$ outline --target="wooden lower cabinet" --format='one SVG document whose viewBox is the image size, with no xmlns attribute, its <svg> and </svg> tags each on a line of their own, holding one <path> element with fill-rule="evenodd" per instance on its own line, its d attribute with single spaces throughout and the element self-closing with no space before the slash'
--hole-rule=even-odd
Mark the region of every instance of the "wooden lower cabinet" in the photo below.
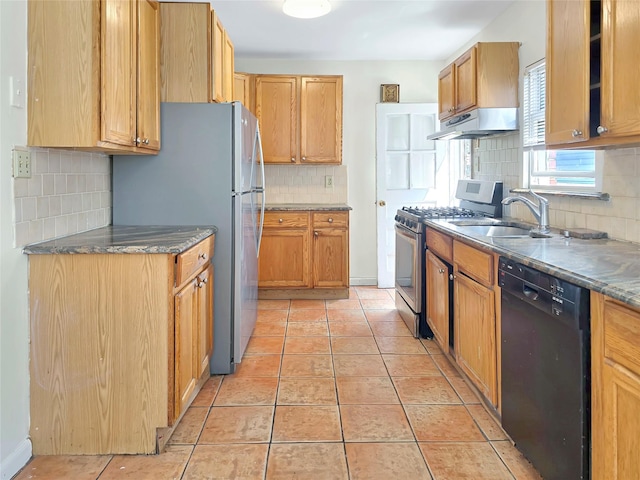
<svg viewBox="0 0 640 480">
<path fill-rule="evenodd" d="M 640 437 L 638 433 L 640 429 L 640 310 L 622 304 L 601 294 L 592 292 L 591 297 L 592 371 L 592 478 L 612 480 L 634 480 L 640 478 Z"/>
<path fill-rule="evenodd" d="M 30 436 L 34 455 L 154 454 L 163 448 L 179 419 L 209 376 L 208 362 L 212 352 L 213 286 L 213 269 L 210 260 L 213 255 L 214 236 L 210 236 L 183 253 L 177 254 L 36 254 L 29 257 L 30 322 L 30 413 L 31 417 Z"/>
<path fill-rule="evenodd" d="M 436 341 L 444 352 L 449 352 L 449 323 L 450 319 L 449 304 L 449 273 L 448 266 L 429 250 L 427 250 L 426 257 L 426 273 L 427 305 L 427 321 L 433 332 Z"/>
<path fill-rule="evenodd" d="M 454 289 L 455 307 L 454 312 L 455 354 L 457 363 L 480 391 L 493 405 L 497 405 L 497 373 L 496 340 L 495 302 L 494 291 L 480 284 L 461 273 L 457 272 L 454 277 Z"/>
<path fill-rule="evenodd" d="M 325 294 L 330 298 L 344 298 L 348 295 L 349 275 L 349 251 L 348 212 L 342 211 L 285 211 L 270 211 L 265 213 L 265 222 L 259 258 L 259 285 L 261 298 L 320 298 Z"/>
</svg>

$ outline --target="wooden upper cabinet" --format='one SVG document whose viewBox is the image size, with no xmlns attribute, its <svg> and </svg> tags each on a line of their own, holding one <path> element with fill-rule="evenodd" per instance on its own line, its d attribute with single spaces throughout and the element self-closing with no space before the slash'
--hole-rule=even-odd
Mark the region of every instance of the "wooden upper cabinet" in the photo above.
<svg viewBox="0 0 640 480">
<path fill-rule="evenodd" d="M 212 23 L 211 48 L 211 66 L 212 70 L 211 75 L 212 82 L 211 89 L 211 98 L 217 102 L 223 102 L 225 99 L 225 91 L 224 87 L 225 71 L 224 73 L 225 63 L 224 57 L 225 51 L 225 30 L 217 14 L 212 9 L 211 13 Z"/>
<path fill-rule="evenodd" d="M 342 76 L 330 76 L 256 75 L 255 107 L 261 130 L 265 163 L 321 164 L 340 164 L 342 149 Z"/>
<path fill-rule="evenodd" d="M 633 1 L 602 0 L 602 68 L 601 77 L 602 87 L 601 110 L 601 120 L 600 125 L 608 130 L 601 136 L 608 138 L 615 138 L 624 141 L 622 137 L 640 135 L 640 90 L 638 86 L 638 65 L 640 65 L 640 5 Z M 640 142 L 640 138 L 634 138 L 635 142 Z"/>
<path fill-rule="evenodd" d="M 265 163 L 297 163 L 297 113 L 298 109 L 297 76 L 273 76 L 257 75 L 256 80 L 256 115 L 259 121 Z"/>
<path fill-rule="evenodd" d="M 139 41 L 137 108 L 137 123 L 138 135 L 145 146 L 156 150 L 160 150 L 160 40 L 159 3 L 146 0 L 141 0 L 138 5 Z"/>
<path fill-rule="evenodd" d="M 210 4 L 202 3 L 178 3 L 162 2 L 160 6 L 161 26 L 161 97 L 164 102 L 210 102 L 210 87 L 209 82 L 211 15 Z"/>
<path fill-rule="evenodd" d="M 637 66 L 640 62 L 640 31 L 637 27 L 640 21 L 640 11 L 636 2 L 617 2 L 613 0 L 592 1 L 548 0 L 547 5 L 548 30 L 547 34 L 546 73 L 546 144 L 556 148 L 569 147 L 599 148 L 607 146 L 640 143 L 640 92 L 637 88 Z"/>
<path fill-rule="evenodd" d="M 341 163 L 342 135 L 342 77 L 302 77 L 300 95 L 300 160 L 304 163 Z"/>
<path fill-rule="evenodd" d="M 255 76 L 251 74 L 239 72 L 234 72 L 234 88 L 233 101 L 239 101 L 248 109 L 255 114 Z"/>
<path fill-rule="evenodd" d="M 107 0 L 84 2 L 29 0 L 28 7 L 28 144 L 32 146 L 74 148 L 112 153 L 155 153 L 159 148 L 159 107 L 157 66 L 158 28 L 157 3 L 146 0 Z"/>
<path fill-rule="evenodd" d="M 439 73 L 439 117 L 441 121 L 450 117 L 462 114 L 474 108 L 500 108 L 517 107 L 519 103 L 518 94 L 519 68 L 518 49 L 520 45 L 516 42 L 480 42 L 473 46 Z"/>
<path fill-rule="evenodd" d="M 477 104 L 477 48 L 473 47 L 454 62 L 456 74 L 455 81 L 455 96 L 456 100 L 455 109 L 456 112 L 461 112 L 473 107 Z"/>
<path fill-rule="evenodd" d="M 225 29 L 224 33 L 223 54 L 223 64 L 224 62 L 222 83 L 223 87 L 223 95 L 226 101 L 230 101 L 234 98 L 234 73 L 235 69 L 234 58 L 234 46 L 232 41 Z"/>
<path fill-rule="evenodd" d="M 455 71 L 452 64 L 440 72 L 438 80 L 439 114 L 439 119 L 442 120 L 452 116 L 454 112 L 455 86 Z"/>
<path fill-rule="evenodd" d="M 161 66 L 162 102 L 191 102 L 198 103 L 231 101 L 233 85 L 225 87 L 225 78 L 233 79 L 233 45 L 219 17 L 208 3 L 161 2 L 160 14 L 161 18 Z"/>
</svg>

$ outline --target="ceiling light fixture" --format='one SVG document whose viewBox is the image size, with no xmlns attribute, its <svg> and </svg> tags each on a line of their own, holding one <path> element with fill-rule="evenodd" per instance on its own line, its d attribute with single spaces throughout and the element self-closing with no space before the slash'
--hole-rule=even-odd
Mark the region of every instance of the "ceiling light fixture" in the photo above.
<svg viewBox="0 0 640 480">
<path fill-rule="evenodd" d="M 283 7 L 283 12 L 287 15 L 298 18 L 316 18 L 325 15 L 331 11 L 331 6 L 328 0 L 284 0 Z"/>
</svg>

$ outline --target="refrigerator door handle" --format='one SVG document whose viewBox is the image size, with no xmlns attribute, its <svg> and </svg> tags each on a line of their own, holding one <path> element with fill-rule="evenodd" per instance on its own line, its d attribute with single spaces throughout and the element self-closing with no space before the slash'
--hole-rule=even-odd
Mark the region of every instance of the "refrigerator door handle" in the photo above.
<svg viewBox="0 0 640 480">
<path fill-rule="evenodd" d="M 259 256 L 260 249 L 263 231 L 266 196 L 264 189 L 265 185 L 265 169 L 262 144 L 259 125 L 257 122 L 256 127 L 256 135 L 257 141 L 260 157 L 260 166 L 261 170 L 262 184 L 260 190 L 262 194 L 261 210 L 260 215 L 260 223 L 258 236 L 257 241 L 257 255 Z"/>
</svg>

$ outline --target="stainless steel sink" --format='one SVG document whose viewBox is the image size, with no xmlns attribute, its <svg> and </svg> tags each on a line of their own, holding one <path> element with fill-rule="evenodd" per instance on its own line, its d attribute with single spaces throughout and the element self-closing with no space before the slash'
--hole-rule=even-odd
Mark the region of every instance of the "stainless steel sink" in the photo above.
<svg viewBox="0 0 640 480">
<path fill-rule="evenodd" d="M 529 236 L 530 228 L 524 228 L 516 226 L 488 225 L 468 225 L 461 229 L 463 232 L 467 232 L 471 234 L 480 235 L 490 237 L 518 237 Z"/>
</svg>

